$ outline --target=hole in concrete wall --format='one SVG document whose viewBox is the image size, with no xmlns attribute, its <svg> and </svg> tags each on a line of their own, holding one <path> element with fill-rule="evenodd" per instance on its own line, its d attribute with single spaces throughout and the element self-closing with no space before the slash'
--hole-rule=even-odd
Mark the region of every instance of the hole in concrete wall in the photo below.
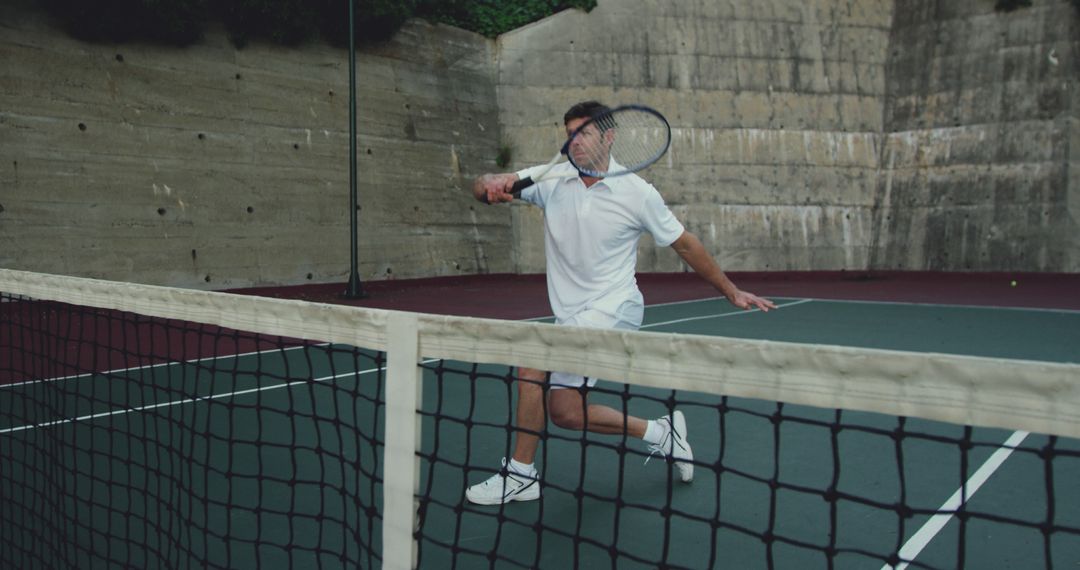
<svg viewBox="0 0 1080 570">
<path fill-rule="evenodd" d="M 115 56 L 116 61 L 120 62 L 124 62 L 124 58 L 122 54 L 118 53 Z"/>
<path fill-rule="evenodd" d="M 205 140 L 205 134 L 203 133 L 198 133 L 197 137 L 198 137 L 199 140 Z"/>
<path fill-rule="evenodd" d="M 329 96 L 332 97 L 334 96 L 334 92 L 333 90 L 329 90 L 328 93 Z"/>
<path fill-rule="evenodd" d="M 388 267 L 387 266 L 386 273 L 387 275 L 391 275 L 392 273 L 392 268 Z"/>
<path fill-rule="evenodd" d="M 191 257 L 193 261 L 197 260 L 197 253 L 196 249 L 192 249 L 191 252 Z"/>
<path fill-rule="evenodd" d="M 372 150 L 369 148 L 367 149 L 366 150 L 366 154 L 370 155 L 372 154 Z"/>
<path fill-rule="evenodd" d="M 253 207 L 249 206 L 246 209 L 247 213 L 253 213 L 254 210 Z"/>
<path fill-rule="evenodd" d="M 238 80 L 240 80 L 242 77 L 240 73 L 236 73 L 235 75 L 235 79 Z"/>
<path fill-rule="evenodd" d="M 80 122 L 78 125 L 79 130 L 82 131 L 86 131 L 87 128 L 85 124 Z"/>
<path fill-rule="evenodd" d="M 4 205 L 0 204 L 0 213 L 3 213 L 5 211 L 3 206 Z"/>
<path fill-rule="evenodd" d="M 160 216 L 164 216 L 166 213 L 166 209 L 164 208 L 159 208 L 158 207 L 157 212 Z"/>
<path fill-rule="evenodd" d="M 307 273 L 306 276 L 307 279 L 310 280 L 313 278 L 313 274 L 311 273 Z"/>
<path fill-rule="evenodd" d="M 211 280 L 211 278 L 209 274 L 207 274 L 204 279 L 205 282 L 210 282 Z"/>
<path fill-rule="evenodd" d="M 299 144 L 295 143 L 293 145 L 294 150 L 295 149 L 299 149 Z"/>
</svg>

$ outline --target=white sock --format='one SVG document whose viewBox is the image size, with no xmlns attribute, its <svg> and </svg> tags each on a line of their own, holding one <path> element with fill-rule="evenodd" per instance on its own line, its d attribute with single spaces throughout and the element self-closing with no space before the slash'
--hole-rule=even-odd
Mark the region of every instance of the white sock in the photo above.
<svg viewBox="0 0 1080 570">
<path fill-rule="evenodd" d="M 522 463 L 512 459 L 509 463 L 509 469 L 514 472 L 522 475 L 531 476 L 535 476 L 536 470 L 533 463 L 528 464 Z"/>
<path fill-rule="evenodd" d="M 642 439 L 649 444 L 658 444 L 666 434 L 667 429 L 666 426 L 655 420 L 649 420 L 647 424 L 647 429 Z"/>
</svg>

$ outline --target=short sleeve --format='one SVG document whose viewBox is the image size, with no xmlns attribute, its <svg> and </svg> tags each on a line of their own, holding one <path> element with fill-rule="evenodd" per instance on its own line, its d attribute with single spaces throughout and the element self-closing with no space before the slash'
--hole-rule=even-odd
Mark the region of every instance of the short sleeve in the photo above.
<svg viewBox="0 0 1080 570">
<path fill-rule="evenodd" d="M 647 231 L 652 235 L 657 245 L 662 247 L 671 246 L 686 230 L 666 205 L 659 192 L 650 186 L 643 203 L 642 224 Z"/>
</svg>

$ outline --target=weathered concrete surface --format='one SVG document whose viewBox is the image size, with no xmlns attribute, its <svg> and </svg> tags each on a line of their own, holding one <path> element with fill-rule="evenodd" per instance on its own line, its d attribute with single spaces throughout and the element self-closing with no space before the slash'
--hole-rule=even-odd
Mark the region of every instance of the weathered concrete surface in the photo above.
<svg viewBox="0 0 1080 570">
<path fill-rule="evenodd" d="M 519 165 L 545 160 L 559 135 L 559 116 L 571 103 L 591 97 L 614 103 L 641 101 L 663 110 L 673 119 L 675 138 L 668 160 L 646 172 L 691 231 L 695 231 L 727 269 L 894 269 L 1080 271 L 1080 183 L 1075 181 L 1077 127 L 1077 10 L 1065 0 L 1036 0 L 1033 7 L 1003 14 L 985 0 L 836 0 L 740 2 L 625 0 L 603 2 L 590 14 L 568 11 L 500 38 L 499 99 L 503 126 L 516 147 Z M 541 269 L 538 213 L 515 209 L 515 269 L 527 272 Z M 677 258 L 646 243 L 641 249 L 639 270 L 679 270 Z"/>
<path fill-rule="evenodd" d="M 645 174 L 727 270 L 880 269 L 1080 271 L 1080 134 L 1076 11 L 1067 0 L 1035 0 L 1032 7 L 1001 15 L 990 0 L 601 0 L 593 12 L 568 11 L 491 40 L 451 28 L 412 21 L 389 45 L 363 50 L 358 59 L 361 278 L 365 280 L 493 272 L 540 272 L 544 266 L 539 212 L 525 205 L 484 207 L 468 199 L 466 188 L 473 175 L 492 170 L 501 140 L 513 146 L 513 168 L 547 161 L 562 138 L 561 115 L 570 104 L 585 99 L 645 103 L 663 110 L 676 128 L 672 152 Z M 292 49 L 255 44 L 238 51 L 216 30 L 190 49 L 91 45 L 72 40 L 20 0 L 0 4 L 0 266 L 202 288 L 343 281 L 348 269 L 347 53 L 318 44 Z M 672 251 L 644 243 L 638 269 L 677 272 L 684 268 Z"/>
<path fill-rule="evenodd" d="M 343 281 L 349 268 L 348 53 L 319 43 L 295 49 L 255 44 L 238 51 L 213 29 L 198 45 L 183 49 L 139 45 L 101 46 L 74 41 L 54 28 L 42 13 L 7 5 L 0 12 L 0 228 L 0 266 L 171 285 L 220 288 L 257 284 Z M 508 215 L 473 206 L 462 186 L 477 173 L 494 168 L 498 133 L 491 41 L 467 32 L 417 21 L 407 26 L 390 44 L 358 53 L 358 136 L 361 276 L 366 279 L 505 271 L 510 259 Z"/>
<path fill-rule="evenodd" d="M 589 14 L 571 10 L 502 36 L 499 41 L 499 102 L 504 133 L 516 148 L 516 166 L 546 160 L 561 136 L 561 115 L 572 103 L 593 97 L 613 104 L 641 102 L 663 110 L 674 126 L 674 143 L 665 160 L 645 172 L 690 231 L 697 233 L 725 268 L 768 270 L 865 268 L 870 260 L 872 215 L 879 164 L 889 39 L 894 2 L 885 0 L 836 0 L 747 2 L 625 0 L 603 2 Z M 542 270 L 539 214 L 525 205 L 515 207 L 515 270 L 530 272 Z M 678 271 L 683 267 L 675 254 L 646 240 L 639 251 L 640 271 Z"/>
<path fill-rule="evenodd" d="M 886 133 L 873 225 L 876 230 L 873 269 L 1080 271 L 1080 197 L 1074 164 L 1077 117 L 1077 50 L 1079 13 L 1069 2 L 1036 1 L 1032 7 L 1005 14 L 994 12 L 992 2 L 919 0 L 905 3 L 905 10 L 897 12 L 893 32 L 884 128 Z"/>
</svg>

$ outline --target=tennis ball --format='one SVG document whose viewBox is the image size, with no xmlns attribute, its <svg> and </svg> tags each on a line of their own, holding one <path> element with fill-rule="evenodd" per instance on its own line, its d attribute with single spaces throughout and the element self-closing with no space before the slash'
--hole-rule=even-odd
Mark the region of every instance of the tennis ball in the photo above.
<svg viewBox="0 0 1080 570">
<path fill-rule="evenodd" d="M 1017 285 L 1017 281 L 1013 280 L 1010 282 L 1010 286 L 1012 287 L 1016 287 Z"/>
</svg>

